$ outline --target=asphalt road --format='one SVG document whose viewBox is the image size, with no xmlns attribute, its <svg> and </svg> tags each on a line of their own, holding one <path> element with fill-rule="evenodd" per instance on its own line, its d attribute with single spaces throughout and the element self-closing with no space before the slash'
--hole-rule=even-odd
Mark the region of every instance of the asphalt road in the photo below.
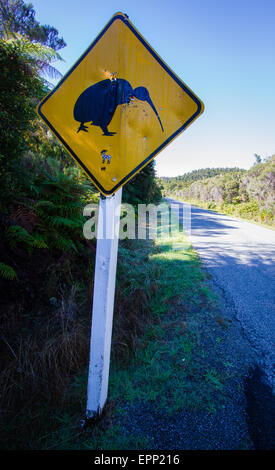
<svg viewBox="0 0 275 470">
<path fill-rule="evenodd" d="M 248 340 L 255 353 L 258 362 L 275 394 L 275 372 L 274 368 L 275 362 L 275 231 L 247 222 L 192 206 L 191 211 L 191 233 L 190 240 L 193 247 L 198 253 L 205 267 L 211 275 L 214 282 L 222 291 L 231 305 L 233 311 L 243 330 L 243 333 Z M 178 204 L 180 202 L 167 198 L 168 203 Z"/>
</svg>

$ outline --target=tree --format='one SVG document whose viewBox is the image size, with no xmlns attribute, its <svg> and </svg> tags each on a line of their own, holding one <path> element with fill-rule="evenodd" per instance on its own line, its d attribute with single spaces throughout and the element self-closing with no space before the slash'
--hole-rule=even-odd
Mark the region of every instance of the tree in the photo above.
<svg viewBox="0 0 275 470">
<path fill-rule="evenodd" d="M 261 156 L 255 153 L 254 155 L 256 162 L 255 160 L 255 164 L 258 164 L 262 162 L 262 160 Z"/>
<path fill-rule="evenodd" d="M 26 60 L 22 55 L 14 43 L 10 43 L 0 40 L 0 152 L 0 178 L 1 190 L 0 207 L 7 207 L 7 202 L 20 193 L 20 187 L 25 180 L 22 165 L 22 156 L 28 149 L 27 136 L 31 131 L 33 127 L 32 122 L 36 117 L 34 104 L 44 92 L 44 86 L 42 81 L 32 67 L 31 63 Z"/>
<path fill-rule="evenodd" d="M 8 38 L 16 33 L 28 39 L 32 42 L 38 42 L 56 51 L 66 46 L 64 39 L 59 37 L 59 34 L 56 28 L 48 25 L 41 25 L 35 18 L 35 11 L 31 3 L 25 4 L 23 0 L 0 0 L 0 36 L 3 38 Z"/>
<path fill-rule="evenodd" d="M 37 132 L 40 127 L 35 110 L 35 106 L 49 90 L 46 81 L 40 76 L 46 73 L 53 76 L 62 75 L 50 65 L 51 60 L 61 58 L 56 50 L 66 44 L 59 38 L 57 30 L 51 27 L 41 27 L 35 19 L 35 12 L 31 4 L 26 4 L 21 0 L 0 0 L 0 119 L 0 175 L 1 189 L 0 207 L 3 212 L 8 210 L 8 205 L 13 198 L 22 196 L 26 187 L 31 184 L 31 179 L 28 175 L 28 170 L 24 156 L 33 149 Z M 47 43 L 55 48 L 51 48 Z"/>
<path fill-rule="evenodd" d="M 0 0 L 0 37 L 6 42 L 15 42 L 22 55 L 26 56 L 28 60 L 31 58 L 42 75 L 47 75 L 53 78 L 61 78 L 62 74 L 57 69 L 50 64 L 57 60 L 63 60 L 57 51 L 66 46 L 64 39 L 60 38 L 57 29 L 48 25 L 41 25 L 35 18 L 35 13 L 32 4 L 25 4 L 23 0 Z"/>
<path fill-rule="evenodd" d="M 156 162 L 152 161 L 144 167 L 123 189 L 123 201 L 129 203 L 135 204 L 144 203 L 148 204 L 151 203 L 159 203 L 161 199 L 161 191 L 156 179 L 155 174 L 155 163 Z"/>
</svg>

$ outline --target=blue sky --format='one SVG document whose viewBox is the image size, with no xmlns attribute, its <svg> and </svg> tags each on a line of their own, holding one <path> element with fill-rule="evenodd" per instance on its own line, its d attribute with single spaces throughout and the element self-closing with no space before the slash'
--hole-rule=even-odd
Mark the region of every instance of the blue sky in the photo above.
<svg viewBox="0 0 275 470">
<path fill-rule="evenodd" d="M 115 12 L 121 11 L 126 13 L 139 31 L 170 67 L 205 103 L 205 112 L 195 122 L 156 157 L 156 167 L 158 176 L 174 176 L 199 168 L 223 166 L 250 168 L 254 162 L 254 152 L 264 157 L 275 153 L 275 0 L 169 0 L 122 0 L 118 1 L 104 0 L 100 1 L 86 0 L 30 0 L 36 11 L 36 18 L 43 24 L 49 24 L 56 27 L 67 43 L 67 47 L 59 51 L 66 62 L 55 64 L 62 74 L 70 68 L 89 45 Z"/>
</svg>

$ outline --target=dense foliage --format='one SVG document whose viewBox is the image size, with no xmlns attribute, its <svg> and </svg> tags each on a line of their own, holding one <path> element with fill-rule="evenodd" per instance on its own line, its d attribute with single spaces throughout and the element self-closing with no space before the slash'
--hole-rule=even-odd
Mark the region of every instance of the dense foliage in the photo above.
<svg viewBox="0 0 275 470">
<path fill-rule="evenodd" d="M 161 192 L 160 186 L 155 176 L 155 163 L 156 162 L 152 161 L 142 170 L 124 187 L 123 192 L 123 201 L 129 203 L 134 204 L 147 203 L 145 204 L 154 203 L 159 203 L 162 197 Z"/>
<path fill-rule="evenodd" d="M 55 50 L 58 50 L 66 46 L 64 39 L 59 37 L 57 29 L 49 25 L 42 25 L 35 19 L 35 11 L 31 3 L 25 4 L 23 0 L 0 0 L 0 33 L 1 37 L 8 37 L 12 34 L 19 34 L 32 41 L 38 42 Z"/>
<path fill-rule="evenodd" d="M 176 187 L 178 183 L 189 183 L 206 178 L 216 176 L 220 174 L 229 173 L 236 171 L 236 170 L 241 171 L 240 169 L 234 168 L 203 168 L 205 169 L 194 170 L 179 176 L 173 177 L 161 177 L 162 181 L 169 185 L 170 189 L 172 187 Z"/>
<path fill-rule="evenodd" d="M 262 161 L 260 157 L 255 155 L 256 162 L 250 170 L 246 170 L 234 168 L 218 168 L 197 170 L 187 174 L 182 177 L 172 178 L 160 178 L 164 194 L 180 198 L 198 205 L 209 208 L 222 211 L 226 213 L 239 216 L 260 222 L 264 222 L 270 224 L 274 223 L 275 178 L 275 155 L 272 156 Z"/>
<path fill-rule="evenodd" d="M 89 202 L 98 202 L 99 193 L 84 173 L 74 162 L 61 145 L 36 115 L 36 105 L 49 90 L 49 84 L 44 77 L 46 73 L 56 75 L 51 62 L 60 57 L 56 51 L 66 44 L 52 26 L 42 26 L 35 20 L 35 13 L 31 4 L 26 5 L 22 0 L 0 0 L 0 196 L 0 277 L 1 309 L 0 313 L 1 391 L 0 404 L 3 429 L 6 434 L 7 417 L 14 436 L 14 428 L 24 430 L 25 410 L 23 405 L 28 402 L 28 410 L 42 402 L 60 399 L 69 377 L 88 361 L 88 355 L 93 274 L 96 240 L 87 241 L 82 234 L 84 220 L 83 209 Z M 119 257 L 116 314 L 114 329 L 118 345 L 122 329 L 126 309 L 128 320 L 137 319 L 146 304 L 142 295 L 138 295 L 135 279 L 126 275 L 127 264 Z M 123 192 L 125 201 L 134 204 L 160 201 L 161 194 L 155 178 L 154 166 L 152 162 L 128 184 Z M 125 253 L 134 252 L 136 246 L 127 247 L 123 241 Z M 21 429 L 18 420 L 18 410 L 23 423 Z"/>
</svg>

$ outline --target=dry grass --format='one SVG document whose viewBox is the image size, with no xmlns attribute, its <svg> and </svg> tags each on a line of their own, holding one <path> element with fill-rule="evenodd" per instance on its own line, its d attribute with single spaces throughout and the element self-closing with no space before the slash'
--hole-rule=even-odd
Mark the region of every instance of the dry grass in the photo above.
<svg viewBox="0 0 275 470">
<path fill-rule="evenodd" d="M 2 323 L 0 331 L 1 364 L 0 383 L 1 388 L 0 409 L 3 430 L 8 422 L 10 429 L 18 424 L 18 415 L 26 433 L 29 420 L 24 415 L 27 411 L 36 414 L 41 403 L 52 405 L 63 403 L 66 391 L 73 375 L 78 373 L 88 364 L 91 317 L 91 299 L 87 291 L 92 291 L 91 281 L 82 292 L 82 302 L 80 301 L 77 287 L 74 283 L 70 292 L 66 292 L 56 286 L 55 297 L 51 298 L 53 304 L 48 311 L 42 311 L 37 314 L 33 312 L 19 311 L 15 304 L 10 310 L 2 314 Z M 150 320 L 149 309 L 150 298 L 157 288 L 154 273 L 150 272 L 150 263 L 148 263 L 148 254 L 152 248 L 151 244 L 138 243 L 131 247 L 127 241 L 120 248 L 115 305 L 112 345 L 112 358 L 119 358 L 122 362 L 127 363 L 132 351 L 136 350 L 138 338 Z"/>
<path fill-rule="evenodd" d="M 24 404 L 39 399 L 50 402 L 59 400 L 63 393 L 70 376 L 77 371 L 87 361 L 89 345 L 89 338 L 87 324 L 76 315 L 74 296 L 76 295 L 74 287 L 67 299 L 62 298 L 60 307 L 54 315 L 41 319 L 37 322 L 33 321 L 32 328 L 25 326 L 21 332 L 19 328 L 14 330 L 14 336 L 9 330 L 9 338 L 4 333 L 4 325 L 2 325 L 2 341 L 1 372 L 0 376 L 1 388 L 0 404 L 2 416 L 12 415 Z"/>
<path fill-rule="evenodd" d="M 121 289 L 117 289 L 116 300 L 116 306 L 114 320 L 114 325 L 112 341 L 112 351 L 114 355 L 122 361 L 125 362 L 129 359 L 131 352 L 136 350 L 138 338 L 143 331 L 145 324 L 149 322 L 148 311 L 148 304 L 150 295 L 150 291 L 145 291 L 139 288 L 136 288 L 129 297 L 124 295 Z"/>
</svg>

